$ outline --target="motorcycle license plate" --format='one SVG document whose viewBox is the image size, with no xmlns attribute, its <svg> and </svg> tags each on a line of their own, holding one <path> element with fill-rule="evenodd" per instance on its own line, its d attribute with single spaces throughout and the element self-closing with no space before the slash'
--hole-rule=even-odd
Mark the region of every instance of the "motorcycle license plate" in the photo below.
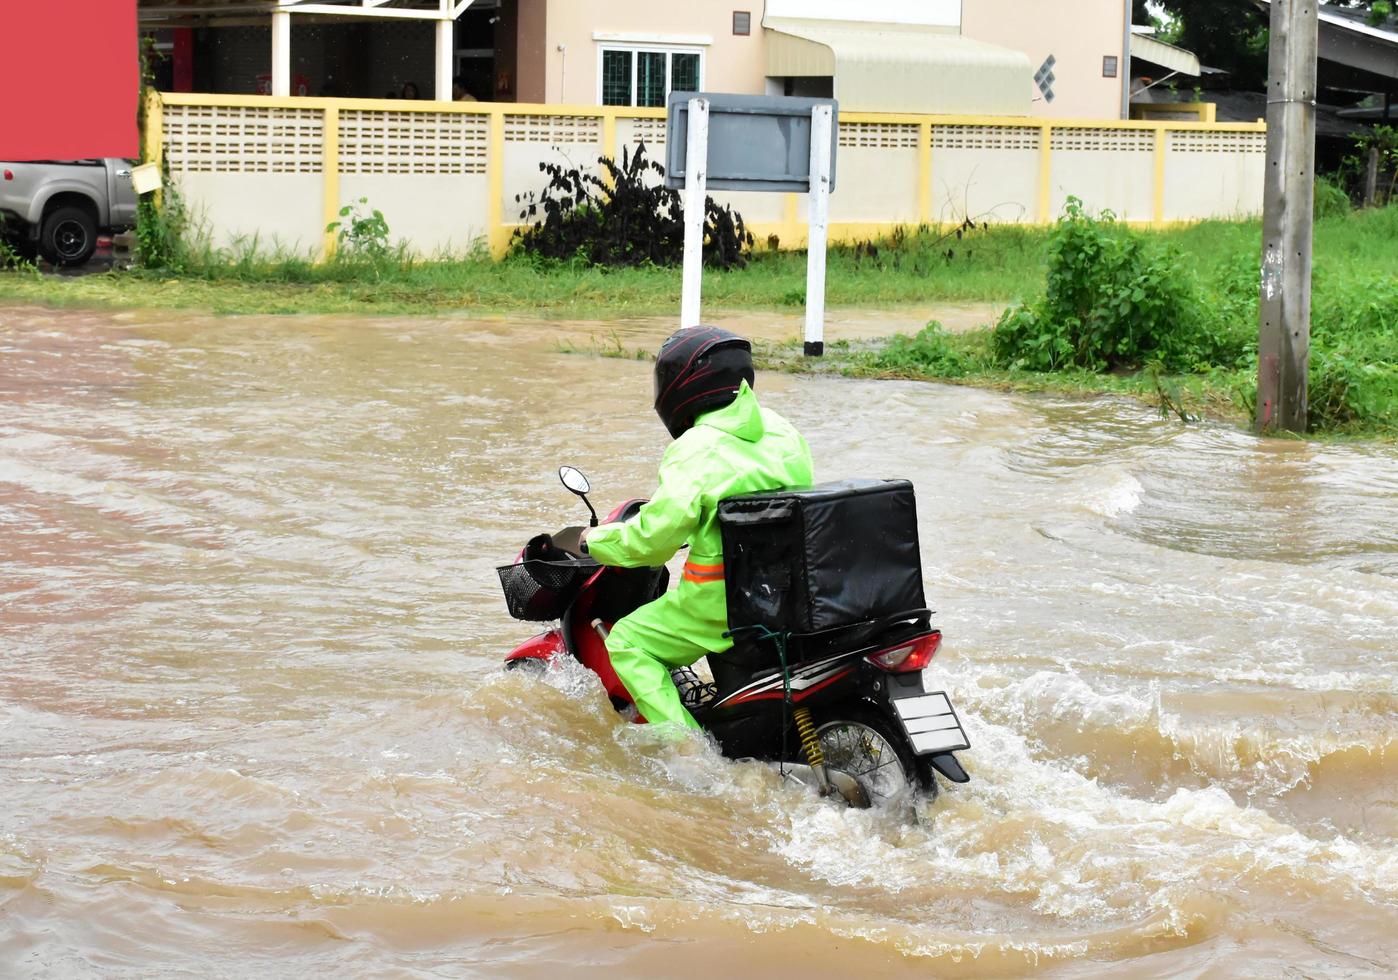
<svg viewBox="0 0 1398 980">
<path fill-rule="evenodd" d="M 917 755 L 942 753 L 970 748 L 969 742 L 947 695 L 943 691 L 893 699 L 892 706 Z"/>
</svg>

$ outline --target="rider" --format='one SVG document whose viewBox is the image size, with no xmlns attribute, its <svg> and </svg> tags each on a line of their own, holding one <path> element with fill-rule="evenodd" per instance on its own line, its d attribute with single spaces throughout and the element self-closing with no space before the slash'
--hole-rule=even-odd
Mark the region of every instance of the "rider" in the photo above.
<svg viewBox="0 0 1398 980">
<path fill-rule="evenodd" d="M 687 541 L 690 547 L 680 586 L 616 622 L 606 642 L 613 667 L 647 722 L 700 727 L 683 705 L 668 671 L 693 664 L 707 653 L 722 653 L 733 645 L 723 634 L 728 629 L 718 503 L 729 496 L 812 484 L 812 460 L 806 441 L 784 417 L 759 406 L 752 389 L 754 374 L 749 341 L 712 325 L 682 328 L 663 343 L 655 362 L 655 409 L 674 440 L 662 455 L 658 490 L 631 520 L 597 526 L 586 533 L 584 547 L 599 563 L 627 567 L 659 567 Z"/>
</svg>

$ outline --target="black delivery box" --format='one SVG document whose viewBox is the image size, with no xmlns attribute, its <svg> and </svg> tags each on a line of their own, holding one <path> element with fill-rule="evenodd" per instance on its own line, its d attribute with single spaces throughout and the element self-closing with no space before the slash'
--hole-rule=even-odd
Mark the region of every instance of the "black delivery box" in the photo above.
<svg viewBox="0 0 1398 980">
<path fill-rule="evenodd" d="M 914 492 L 910 481 L 861 479 L 825 484 L 805 489 L 766 492 L 728 498 L 718 505 L 724 558 L 729 628 L 760 625 L 774 631 L 805 635 L 924 608 L 924 600 Z"/>
</svg>

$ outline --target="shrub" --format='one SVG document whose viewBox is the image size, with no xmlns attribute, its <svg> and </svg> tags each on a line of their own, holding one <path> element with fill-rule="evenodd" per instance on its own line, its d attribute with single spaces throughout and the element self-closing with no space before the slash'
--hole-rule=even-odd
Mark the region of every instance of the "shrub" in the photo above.
<svg viewBox="0 0 1398 980">
<path fill-rule="evenodd" d="M 1316 219 L 1344 215 L 1350 213 L 1352 206 L 1348 194 L 1338 181 L 1324 176 L 1317 176 L 1314 182 L 1314 197 L 1313 214 Z"/>
<path fill-rule="evenodd" d="M 917 334 L 911 337 L 902 334 L 896 335 L 883 347 L 872 354 L 867 362 L 869 366 L 879 371 L 923 376 L 927 375 L 950 378 L 963 377 L 983 366 L 965 347 L 955 346 L 953 339 L 938 322 L 933 321 Z"/>
<path fill-rule="evenodd" d="M 665 175 L 663 166 L 646 158 L 644 143 L 628 156 L 624 150 L 620 166 L 608 156 L 597 160 L 608 178 L 542 161 L 539 169 L 550 177 L 541 195 L 517 196 L 521 221 L 535 219 L 529 228 L 514 232 L 514 250 L 526 254 L 556 260 L 578 259 L 595 266 L 673 266 L 683 262 L 684 210 L 680 193 L 655 180 Z M 705 265 L 724 269 L 744 267 L 753 239 L 739 214 L 706 198 L 703 254 Z"/>
<path fill-rule="evenodd" d="M 1135 368 L 1152 359 L 1171 370 L 1190 370 L 1229 355 L 1232 342 L 1221 335 L 1199 288 L 1176 250 L 1163 248 L 1122 226 L 1109 211 L 1093 218 L 1077 198 L 1069 198 L 1064 213 L 1049 236 L 1047 289 L 1045 295 L 1033 303 L 1006 311 L 993 334 L 995 352 L 1003 366 L 1043 372 L 1073 366 L 1096 371 Z"/>
<path fill-rule="evenodd" d="M 1308 425 L 1313 431 L 1359 423 L 1398 426 L 1398 284 L 1387 278 L 1374 282 L 1352 281 L 1318 296 L 1313 310 L 1308 380 Z"/>
</svg>

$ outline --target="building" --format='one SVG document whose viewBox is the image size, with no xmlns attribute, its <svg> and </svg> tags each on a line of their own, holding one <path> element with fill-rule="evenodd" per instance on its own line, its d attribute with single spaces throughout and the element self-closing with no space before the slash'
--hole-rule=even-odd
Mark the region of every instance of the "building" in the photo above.
<svg viewBox="0 0 1398 980">
<path fill-rule="evenodd" d="M 159 47 L 158 86 L 167 91 L 325 95 L 365 98 L 398 97 L 411 82 L 422 98 L 450 99 L 454 77 L 476 100 L 576 105 L 659 106 L 672 89 L 835 96 L 847 110 L 1010 115 L 1052 118 L 1124 118 L 1130 59 L 1135 44 L 1129 28 L 1130 0 L 792 0 L 693 0 L 684 4 L 634 0 L 232 0 L 139 0 L 141 20 Z"/>
</svg>

